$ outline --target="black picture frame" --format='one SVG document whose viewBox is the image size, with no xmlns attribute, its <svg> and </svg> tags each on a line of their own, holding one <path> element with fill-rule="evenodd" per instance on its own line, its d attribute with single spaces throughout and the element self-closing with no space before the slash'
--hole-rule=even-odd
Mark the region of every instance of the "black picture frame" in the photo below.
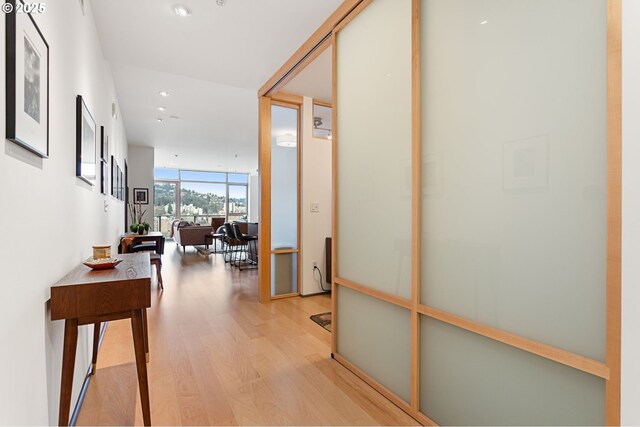
<svg viewBox="0 0 640 427">
<path fill-rule="evenodd" d="M 104 196 L 109 194 L 109 169 L 108 162 L 104 160 L 100 162 L 101 168 L 101 192 Z"/>
<path fill-rule="evenodd" d="M 116 163 L 115 158 L 112 154 L 111 159 L 111 190 L 110 192 L 111 196 L 116 197 L 116 171 L 117 173 L 116 167 Z"/>
<path fill-rule="evenodd" d="M 94 120 L 81 95 L 78 95 L 76 99 L 76 176 L 80 179 L 91 185 L 95 185 L 97 178 L 97 155 L 96 151 L 97 143 L 97 128 Z"/>
<path fill-rule="evenodd" d="M 6 13 L 6 138 L 40 157 L 49 158 L 49 45 L 30 13 L 16 13 L 16 3 L 25 4 L 20 0 L 8 0 L 4 3 L 12 6 L 12 12 Z M 22 35 L 23 43 L 19 43 L 18 34 Z"/>
<path fill-rule="evenodd" d="M 147 188 L 134 188 L 133 191 L 133 203 L 138 204 L 148 205 L 149 203 L 149 189 Z"/>
<path fill-rule="evenodd" d="M 119 168 L 119 200 L 124 201 L 124 175 L 123 171 Z"/>
<path fill-rule="evenodd" d="M 108 135 L 106 134 L 105 127 L 101 125 L 101 137 L 100 142 L 101 140 L 100 148 L 101 146 L 100 153 L 101 159 L 103 162 L 107 162 L 109 157 L 108 152 L 109 152 L 108 143 Z"/>
<path fill-rule="evenodd" d="M 121 174 L 119 164 L 118 166 L 116 162 L 116 194 L 115 196 L 117 200 L 121 200 L 120 191 Z"/>
</svg>

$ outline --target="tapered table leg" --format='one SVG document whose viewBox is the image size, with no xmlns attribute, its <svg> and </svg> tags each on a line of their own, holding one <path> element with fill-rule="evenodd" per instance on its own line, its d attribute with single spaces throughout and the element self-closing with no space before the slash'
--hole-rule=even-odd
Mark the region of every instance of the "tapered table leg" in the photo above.
<svg viewBox="0 0 640 427">
<path fill-rule="evenodd" d="M 63 353 L 60 396 L 59 413 L 59 426 L 68 426 L 74 372 L 76 355 L 78 330 L 78 319 L 65 319 L 65 326 Z"/>
<path fill-rule="evenodd" d="M 148 328 L 147 313 L 146 308 L 142 310 L 142 314 L 144 333 L 144 341 L 145 359 L 146 363 L 149 363 L 149 339 L 148 335 L 149 333 Z"/>
<path fill-rule="evenodd" d="M 92 364 L 91 375 L 94 375 L 96 371 L 97 365 L 98 349 L 100 337 L 100 330 L 101 322 L 96 322 L 98 323 L 94 323 L 93 338 L 93 345 Z"/>
<path fill-rule="evenodd" d="M 144 338 L 143 311 L 146 309 L 134 310 L 131 313 L 131 317 L 132 331 L 135 351 L 137 372 L 141 399 L 141 404 L 142 408 L 144 425 L 149 427 L 151 424 L 149 392 L 145 357 Z"/>
</svg>

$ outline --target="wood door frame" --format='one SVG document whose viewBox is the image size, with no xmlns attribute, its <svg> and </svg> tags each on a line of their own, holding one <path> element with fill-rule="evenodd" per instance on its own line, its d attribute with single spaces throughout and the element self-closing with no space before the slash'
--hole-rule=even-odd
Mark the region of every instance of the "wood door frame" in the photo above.
<svg viewBox="0 0 640 427">
<path fill-rule="evenodd" d="M 262 261 L 258 263 L 258 278 L 259 302 L 263 303 L 282 298 L 299 296 L 301 289 L 301 260 L 302 256 L 301 243 L 301 170 L 302 134 L 301 112 L 304 99 L 300 96 L 280 93 L 272 96 L 260 96 L 259 101 L 259 170 L 260 192 L 259 233 L 259 249 L 258 259 Z M 278 106 L 297 110 L 297 231 L 297 249 L 271 250 L 271 175 L 271 106 Z M 296 292 L 283 295 L 271 296 L 271 255 L 296 253 L 297 273 L 297 287 Z"/>
</svg>

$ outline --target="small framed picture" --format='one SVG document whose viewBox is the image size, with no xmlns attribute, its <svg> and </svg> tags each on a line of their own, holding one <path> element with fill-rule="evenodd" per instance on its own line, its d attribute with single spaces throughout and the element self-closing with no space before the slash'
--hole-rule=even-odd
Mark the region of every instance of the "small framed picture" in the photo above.
<svg viewBox="0 0 640 427">
<path fill-rule="evenodd" d="M 20 0 L 7 0 L 6 5 L 11 6 L 12 12 L 6 14 L 6 138 L 39 156 L 45 158 L 49 158 L 49 46 L 43 35 L 30 14 L 16 12 L 18 6 L 24 7 L 24 3 Z"/>
<path fill-rule="evenodd" d="M 101 157 L 102 161 L 107 162 L 108 160 L 108 137 L 105 130 L 104 126 L 101 126 Z"/>
<path fill-rule="evenodd" d="M 135 205 L 136 204 L 145 204 L 145 205 L 149 203 L 148 196 L 149 192 L 148 188 L 134 188 L 133 193 L 133 197 Z"/>
<path fill-rule="evenodd" d="M 96 185 L 97 169 L 96 142 L 97 138 L 96 125 L 81 95 L 78 95 L 76 102 L 76 176 L 91 185 Z"/>
<path fill-rule="evenodd" d="M 119 200 L 123 201 L 124 199 L 124 175 L 121 169 L 119 167 L 119 192 L 118 190 L 119 196 Z"/>
<path fill-rule="evenodd" d="M 101 169 L 101 193 L 105 195 L 109 194 L 109 173 L 108 162 L 104 161 L 100 161 Z"/>
<path fill-rule="evenodd" d="M 117 169 L 116 168 L 116 162 L 114 156 L 111 156 L 111 175 L 110 173 L 111 179 L 111 190 L 110 192 L 111 196 L 116 197 L 116 185 L 117 181 L 116 176 Z"/>
<path fill-rule="evenodd" d="M 116 164 L 116 186 L 115 190 L 116 194 L 115 195 L 116 199 L 120 200 L 120 169 L 119 165 Z"/>
</svg>

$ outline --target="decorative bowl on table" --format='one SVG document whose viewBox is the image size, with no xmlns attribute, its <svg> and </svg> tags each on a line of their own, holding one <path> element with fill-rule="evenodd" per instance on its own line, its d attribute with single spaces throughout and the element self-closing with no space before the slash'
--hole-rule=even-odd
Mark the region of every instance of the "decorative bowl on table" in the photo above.
<svg viewBox="0 0 640 427">
<path fill-rule="evenodd" d="M 90 259 L 82 263 L 86 266 L 91 268 L 95 270 L 100 270 L 109 269 L 113 268 L 123 261 L 122 259 L 112 258 L 103 258 L 99 259 Z"/>
</svg>

